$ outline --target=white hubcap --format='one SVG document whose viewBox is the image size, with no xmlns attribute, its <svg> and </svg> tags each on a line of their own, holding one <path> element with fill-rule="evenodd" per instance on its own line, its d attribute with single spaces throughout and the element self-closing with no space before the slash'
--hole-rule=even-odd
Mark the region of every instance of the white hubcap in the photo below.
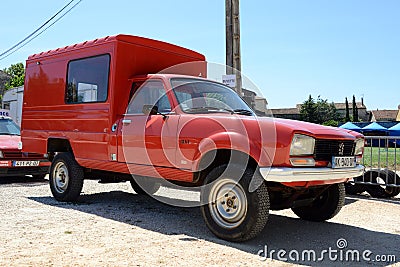
<svg viewBox="0 0 400 267">
<path fill-rule="evenodd" d="M 208 202 L 210 212 L 213 219 L 219 226 L 230 229 L 238 226 L 242 223 L 246 216 L 247 212 L 247 198 L 244 190 L 242 186 L 234 181 L 230 179 L 222 179 L 214 182 L 210 191 Z"/>
<path fill-rule="evenodd" d="M 68 187 L 69 177 L 67 166 L 62 162 L 58 162 L 55 167 L 53 171 L 52 180 L 53 178 L 54 189 L 59 193 L 64 193 Z"/>
</svg>

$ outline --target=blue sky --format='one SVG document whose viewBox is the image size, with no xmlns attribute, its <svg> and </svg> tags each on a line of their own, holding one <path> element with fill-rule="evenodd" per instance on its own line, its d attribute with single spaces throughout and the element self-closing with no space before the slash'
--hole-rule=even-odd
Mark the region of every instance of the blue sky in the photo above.
<svg viewBox="0 0 400 267">
<path fill-rule="evenodd" d="M 396 109 L 400 103 L 400 0 L 282 0 L 248 1 L 241 0 L 241 32 L 242 72 L 258 86 L 268 101 L 271 108 L 291 107 L 302 102 L 311 94 L 315 99 L 318 95 L 330 101 L 343 102 L 345 97 L 351 98 L 354 93 L 358 100 L 363 96 L 368 109 Z M 115 34 L 122 33 L 148 37 L 165 41 L 195 50 L 204 54 L 209 62 L 225 64 L 225 0 L 207 0 L 199 1 L 187 0 L 107 1 L 83 0 L 75 9 L 43 34 L 19 51 L 0 62 L 0 70 L 14 63 L 23 62 L 31 54 L 75 43 Z M 6 50 L 29 34 L 65 5 L 68 1 L 41 0 L 33 1 L 5 1 L 1 4 L 0 53 Z"/>
</svg>

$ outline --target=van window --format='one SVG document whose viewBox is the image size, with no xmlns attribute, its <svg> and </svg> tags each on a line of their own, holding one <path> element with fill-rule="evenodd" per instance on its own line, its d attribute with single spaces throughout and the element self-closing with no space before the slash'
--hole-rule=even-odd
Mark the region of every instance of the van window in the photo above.
<svg viewBox="0 0 400 267">
<path fill-rule="evenodd" d="M 66 103 L 77 103 L 100 102 L 104 102 L 107 100 L 108 84 L 110 57 L 108 54 L 94 57 L 76 60 L 69 62 L 68 67 L 66 98 Z"/>
</svg>

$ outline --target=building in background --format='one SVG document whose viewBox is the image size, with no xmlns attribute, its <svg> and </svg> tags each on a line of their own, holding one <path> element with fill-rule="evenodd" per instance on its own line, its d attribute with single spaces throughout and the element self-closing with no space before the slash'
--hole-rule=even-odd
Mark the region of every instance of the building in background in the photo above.
<svg viewBox="0 0 400 267">
<path fill-rule="evenodd" d="M 267 107 L 268 103 L 266 99 L 264 97 L 256 96 L 255 95 L 254 104 L 254 109 L 257 114 L 259 114 L 259 112 L 262 116 L 269 115 L 270 115 L 270 112 L 268 112 L 268 108 Z"/>
<path fill-rule="evenodd" d="M 301 118 L 300 112 L 302 104 L 297 104 L 295 108 L 287 108 L 275 109 L 271 109 L 271 111 L 274 117 L 279 118 L 292 119 L 296 120 L 300 120 Z M 364 103 L 363 99 L 361 99 L 361 102 L 356 102 L 356 104 L 358 112 L 358 116 L 360 121 L 370 121 L 370 118 L 371 114 L 367 109 L 367 108 Z M 346 114 L 346 104 L 344 103 L 334 103 L 335 107 L 337 110 L 340 116 L 344 118 Z M 349 114 L 352 115 L 353 113 L 352 104 L 350 101 L 349 106 Z"/>
<path fill-rule="evenodd" d="M 388 121 L 400 121 L 398 120 L 399 110 L 374 110 L 372 111 L 371 112 L 371 122 Z"/>
<path fill-rule="evenodd" d="M 294 108 L 287 108 L 275 109 L 271 109 L 271 113 L 272 113 L 274 117 L 278 118 L 291 119 L 295 120 L 299 120 L 301 119 L 300 108 L 298 107 Z"/>
<path fill-rule="evenodd" d="M 9 116 L 21 127 L 22 111 L 23 95 L 24 87 L 22 86 L 20 87 L 12 88 L 6 91 L 3 96 L 2 103 L 2 108 L 8 110 L 9 110 Z"/>
<path fill-rule="evenodd" d="M 259 96 L 254 92 L 250 90 L 243 88 L 242 89 L 243 96 L 242 97 L 245 101 L 255 112 L 258 116 L 269 116 L 271 115 L 267 107 L 268 103 L 266 99 L 263 97 Z"/>
<path fill-rule="evenodd" d="M 400 121 L 400 104 L 398 107 L 398 113 L 396 119 L 396 121 Z"/>
<path fill-rule="evenodd" d="M 367 111 L 367 107 L 365 106 L 363 98 L 361 98 L 361 102 L 356 102 L 356 106 L 358 111 L 358 117 L 360 121 L 369 121 L 371 116 L 369 111 Z M 346 103 L 334 103 L 337 110 L 340 116 L 344 118 L 346 115 Z M 349 113 L 351 117 L 353 113 L 353 109 L 352 102 L 349 102 Z"/>
</svg>

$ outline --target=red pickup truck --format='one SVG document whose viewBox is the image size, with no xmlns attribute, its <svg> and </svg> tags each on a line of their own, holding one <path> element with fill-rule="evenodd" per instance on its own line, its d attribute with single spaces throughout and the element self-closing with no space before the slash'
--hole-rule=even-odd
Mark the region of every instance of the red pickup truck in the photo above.
<svg viewBox="0 0 400 267">
<path fill-rule="evenodd" d="M 178 71 L 167 74 L 159 71 L 181 63 L 204 62 L 205 56 L 190 50 L 162 42 L 134 36 L 118 35 L 77 44 L 30 56 L 26 63 L 26 74 L 22 126 L 23 150 L 48 154 L 52 163 L 50 173 L 50 186 L 53 196 L 60 201 L 75 201 L 80 195 L 84 179 L 98 179 L 104 182 L 130 181 L 136 193 L 154 194 L 158 189 L 161 181 L 167 181 L 171 184 L 201 188 L 200 207 L 207 226 L 218 237 L 232 241 L 243 241 L 255 237 L 264 227 L 268 219 L 269 210 L 290 208 L 301 218 L 313 221 L 325 221 L 336 215 L 344 204 L 344 182 L 363 173 L 363 166 L 359 165 L 364 145 L 363 136 L 354 132 L 297 121 L 257 117 L 251 109 L 234 91 L 222 84 L 206 79 L 206 65 L 201 63 L 194 67 L 182 68 Z"/>
</svg>

